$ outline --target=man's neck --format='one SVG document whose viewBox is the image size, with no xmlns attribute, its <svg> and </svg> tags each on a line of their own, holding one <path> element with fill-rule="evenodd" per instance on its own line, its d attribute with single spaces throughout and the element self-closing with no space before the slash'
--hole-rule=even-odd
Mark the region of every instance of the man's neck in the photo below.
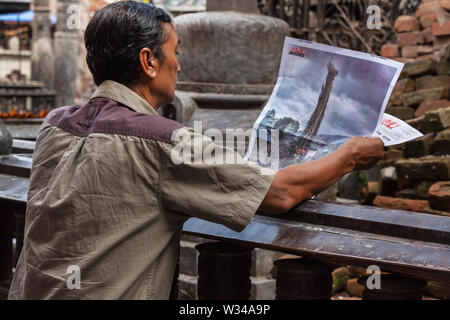
<svg viewBox="0 0 450 320">
<path fill-rule="evenodd" d="M 134 85 L 129 86 L 129 90 L 130 89 L 136 93 L 149 104 L 152 108 L 156 110 L 159 108 L 160 104 L 157 98 L 151 94 L 151 92 L 148 88 L 148 87 L 138 84 Z"/>
</svg>

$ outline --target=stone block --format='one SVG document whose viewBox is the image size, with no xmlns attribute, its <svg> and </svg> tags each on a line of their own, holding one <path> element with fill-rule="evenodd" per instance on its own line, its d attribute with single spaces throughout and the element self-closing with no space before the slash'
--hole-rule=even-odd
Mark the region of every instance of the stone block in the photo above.
<svg viewBox="0 0 450 320">
<path fill-rule="evenodd" d="M 403 94 L 403 102 L 405 106 L 411 107 L 415 107 L 419 106 L 422 102 L 433 101 L 444 99 L 448 98 L 449 94 L 448 88 L 433 88 L 429 89 L 423 89 L 412 92 Z"/>
<path fill-rule="evenodd" d="M 386 44 L 381 47 L 381 56 L 388 58 L 400 57 L 399 56 L 399 46 L 396 44 Z"/>
<path fill-rule="evenodd" d="M 402 57 L 409 58 L 414 58 L 418 57 L 418 46 L 403 46 L 401 52 Z"/>
<path fill-rule="evenodd" d="M 387 113 L 396 117 L 403 120 L 407 120 L 413 118 L 414 116 L 414 109 L 410 107 L 403 107 L 394 106 L 386 108 L 386 113 Z"/>
<path fill-rule="evenodd" d="M 436 183 L 431 186 L 428 192 L 428 200 L 431 208 L 438 210 L 449 211 L 450 213 L 450 181 L 441 181 Z"/>
<path fill-rule="evenodd" d="M 433 42 L 433 48 L 436 52 L 437 51 L 441 50 L 447 46 L 450 41 L 450 35 L 446 35 L 448 36 L 441 36 L 437 37 L 433 36 L 434 37 Z"/>
<path fill-rule="evenodd" d="M 394 88 L 393 93 L 406 93 L 414 91 L 416 89 L 415 82 L 415 81 L 409 78 L 405 78 L 398 80 Z"/>
<path fill-rule="evenodd" d="M 428 29 L 426 28 L 432 27 L 433 23 L 435 23 L 437 20 L 436 14 L 434 13 L 429 13 L 424 15 L 419 19 L 420 21 L 420 23 L 423 29 Z"/>
<path fill-rule="evenodd" d="M 251 289 L 250 300 L 275 300 L 276 294 L 276 279 L 271 278 L 262 276 L 263 277 L 251 277 Z"/>
<path fill-rule="evenodd" d="M 415 18 L 420 18 L 433 12 L 436 16 L 436 20 L 439 22 L 444 22 L 449 19 L 449 13 L 443 8 L 441 6 L 438 1 L 431 1 L 429 2 L 425 2 L 421 3 L 415 13 Z"/>
<path fill-rule="evenodd" d="M 404 153 L 403 154 L 405 158 L 415 158 L 422 157 L 426 155 L 430 154 L 434 139 L 434 135 L 433 133 L 429 133 L 419 138 L 417 138 L 411 141 L 408 141 L 405 145 Z"/>
<path fill-rule="evenodd" d="M 426 29 L 421 31 L 424 42 L 425 43 L 433 43 L 435 39 L 435 38 L 432 33 L 432 28 L 430 27 Z"/>
<path fill-rule="evenodd" d="M 450 155 L 450 128 L 448 128 L 439 133 L 438 133 L 433 142 L 432 146 L 432 150 L 433 154 L 438 155 Z"/>
<path fill-rule="evenodd" d="M 428 59 L 430 60 L 419 60 L 409 63 L 407 63 L 404 67 L 403 72 L 406 76 L 413 77 L 417 77 L 422 75 L 431 74 L 434 72 L 436 63 L 434 60 Z"/>
<path fill-rule="evenodd" d="M 434 182 L 432 181 L 422 181 L 415 184 L 414 183 L 414 188 L 416 195 L 419 199 L 427 199 L 429 189 Z"/>
<path fill-rule="evenodd" d="M 416 79 L 416 89 L 419 90 L 435 88 L 441 87 L 444 88 L 450 88 L 450 76 L 447 75 L 435 76 L 428 75 L 428 76 L 421 77 Z"/>
<path fill-rule="evenodd" d="M 447 36 L 450 35 L 450 21 L 446 21 L 448 22 L 435 22 L 432 27 L 432 32 L 435 37 L 443 36 Z"/>
<path fill-rule="evenodd" d="M 397 42 L 399 46 L 408 46 L 420 44 L 423 44 L 425 40 L 424 35 L 422 31 L 416 31 L 412 32 L 399 33 L 395 36 L 397 37 Z"/>
<path fill-rule="evenodd" d="M 421 181 L 444 181 L 450 179 L 450 157 L 436 156 L 427 156 L 429 157 L 404 159 L 398 160 L 395 164 L 398 179 L 400 188 L 411 186 L 416 182 Z"/>
<path fill-rule="evenodd" d="M 0 155 L 6 155 L 11 153 L 12 151 L 12 137 L 6 126 L 4 125 L 3 121 L 0 120 Z"/>
<path fill-rule="evenodd" d="M 178 280 L 178 300 L 197 300 L 198 298 L 197 292 L 198 288 L 198 277 L 189 276 L 181 274 L 180 273 Z"/>
<path fill-rule="evenodd" d="M 332 288 L 332 294 L 334 294 L 342 291 L 346 288 L 348 280 L 349 280 L 349 271 L 347 267 L 340 267 L 334 270 L 333 269 L 332 276 L 333 281 Z"/>
<path fill-rule="evenodd" d="M 407 123 L 419 131 L 423 134 L 432 133 L 440 131 L 442 128 L 438 118 L 436 117 L 432 117 L 428 116 L 428 118 L 425 113 L 425 115 L 415 118 L 407 120 L 406 121 Z"/>
<path fill-rule="evenodd" d="M 442 7 L 448 11 L 450 10 L 450 0 L 440 0 L 440 3 L 441 7 Z"/>
<path fill-rule="evenodd" d="M 365 287 L 358 283 L 358 278 L 353 278 L 348 280 L 346 289 L 348 293 L 352 296 L 357 297 L 362 297 L 362 292 L 364 291 Z"/>
<path fill-rule="evenodd" d="M 416 200 L 397 198 L 382 196 L 377 196 L 373 203 L 374 206 L 398 210 L 403 210 L 417 212 L 427 212 L 429 204 L 427 200 Z"/>
<path fill-rule="evenodd" d="M 179 263 L 180 273 L 182 273 L 191 276 L 198 276 L 198 258 L 199 254 L 195 247 L 198 243 L 185 241 L 181 240 L 180 243 L 180 258 Z"/>
<path fill-rule="evenodd" d="M 450 61 L 441 61 L 437 63 L 435 67 L 437 75 L 450 75 Z"/>
<path fill-rule="evenodd" d="M 395 31 L 398 32 L 404 32 L 419 31 L 420 29 L 419 21 L 415 18 L 410 16 L 399 16 L 396 20 L 394 26 Z"/>
<path fill-rule="evenodd" d="M 282 254 L 279 252 L 257 248 L 255 248 L 252 253 L 252 263 L 250 272 L 252 276 L 256 277 L 265 276 L 271 273 L 273 266 L 273 261 L 277 260 Z"/>
<path fill-rule="evenodd" d="M 434 49 L 433 46 L 427 45 L 419 45 L 417 48 L 418 55 L 421 56 L 428 55 L 428 58 L 431 58 L 435 56 L 430 55 L 434 53 Z"/>
<path fill-rule="evenodd" d="M 436 298 L 448 300 L 450 300 L 450 283 L 445 283 L 433 281 L 427 281 L 427 285 L 425 288 L 425 292 Z"/>
<path fill-rule="evenodd" d="M 417 196 L 415 190 L 412 188 L 408 188 L 400 190 L 396 192 L 395 193 L 395 198 L 409 199 L 413 199 L 413 200 L 417 199 Z"/>
</svg>

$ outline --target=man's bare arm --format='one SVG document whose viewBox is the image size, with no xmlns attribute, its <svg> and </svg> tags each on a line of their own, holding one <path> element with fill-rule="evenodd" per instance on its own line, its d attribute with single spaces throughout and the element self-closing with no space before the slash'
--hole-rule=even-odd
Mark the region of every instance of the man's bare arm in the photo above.
<svg viewBox="0 0 450 320">
<path fill-rule="evenodd" d="M 325 157 L 315 161 L 289 166 L 277 172 L 266 196 L 258 210 L 268 213 L 279 213 L 286 212 L 300 203 L 311 198 L 314 195 L 322 191 L 336 182 L 344 175 L 354 170 L 363 170 L 372 167 L 383 155 L 383 142 L 378 138 L 368 138 L 356 137 L 351 139 L 339 149 Z"/>
</svg>

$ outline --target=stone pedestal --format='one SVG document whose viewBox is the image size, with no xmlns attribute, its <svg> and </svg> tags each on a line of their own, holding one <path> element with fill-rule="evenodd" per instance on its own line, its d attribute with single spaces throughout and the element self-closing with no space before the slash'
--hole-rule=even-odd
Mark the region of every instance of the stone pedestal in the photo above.
<svg viewBox="0 0 450 320">
<path fill-rule="evenodd" d="M 79 4 L 78 0 L 58 0 L 58 21 L 55 36 L 54 44 L 55 50 L 55 68 L 54 87 L 56 91 L 56 106 L 61 106 L 75 104 L 77 85 L 77 77 L 79 50 L 77 21 L 73 21 L 74 17 L 71 15 L 74 13 L 67 13 L 70 6 Z"/>
<path fill-rule="evenodd" d="M 54 75 L 54 56 L 50 30 L 51 26 L 49 0 L 34 0 L 34 18 L 32 24 L 33 35 L 32 40 L 31 67 L 31 79 L 33 80 L 42 81 L 47 89 L 51 89 L 53 87 Z"/>
<path fill-rule="evenodd" d="M 12 139 L 11 135 L 4 124 L 0 119 L 0 155 L 3 155 L 10 154 L 12 150 Z"/>
</svg>

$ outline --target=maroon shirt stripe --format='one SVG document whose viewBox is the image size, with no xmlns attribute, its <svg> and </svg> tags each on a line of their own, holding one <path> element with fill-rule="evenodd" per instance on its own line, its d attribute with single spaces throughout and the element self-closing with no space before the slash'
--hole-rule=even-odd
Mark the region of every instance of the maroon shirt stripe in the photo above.
<svg viewBox="0 0 450 320">
<path fill-rule="evenodd" d="M 89 102 L 82 106 L 68 106 L 62 107 L 52 110 L 46 118 L 45 121 L 73 135 L 81 137 L 85 137 L 92 133 L 116 134 L 123 135 L 141 137 L 168 143 L 172 143 L 172 132 L 184 126 L 177 122 L 158 115 L 145 114 L 136 112 L 117 102 L 106 98 L 93 98 Z"/>
</svg>

